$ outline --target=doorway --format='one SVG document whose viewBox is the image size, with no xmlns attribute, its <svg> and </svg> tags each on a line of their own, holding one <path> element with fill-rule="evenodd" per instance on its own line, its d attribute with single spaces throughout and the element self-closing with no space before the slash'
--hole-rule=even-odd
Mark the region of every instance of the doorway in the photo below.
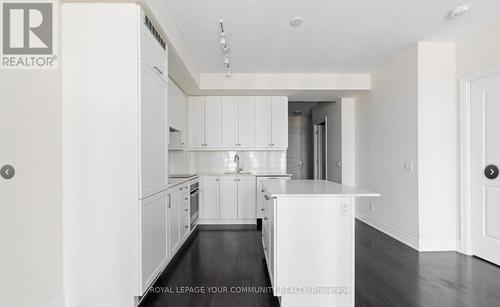
<svg viewBox="0 0 500 307">
<path fill-rule="evenodd" d="M 304 143 L 304 132 L 289 132 L 289 144 L 287 157 L 288 173 L 292 175 L 292 179 L 305 179 L 304 172 L 304 152 L 305 148 Z"/>
<path fill-rule="evenodd" d="M 290 102 L 288 108 L 289 115 L 288 120 L 288 135 L 287 164 L 287 172 L 292 175 L 292 180 L 303 179 L 313 179 L 313 136 L 312 113 L 312 109 L 316 104 L 316 102 Z"/>
<path fill-rule="evenodd" d="M 500 224 L 498 220 L 500 213 L 500 178 L 499 174 L 500 162 L 500 123 L 498 119 L 500 115 L 500 65 L 491 68 L 461 80 L 460 84 L 461 96 L 461 156 L 461 222 L 462 252 L 479 257 L 500 266 Z"/>
</svg>

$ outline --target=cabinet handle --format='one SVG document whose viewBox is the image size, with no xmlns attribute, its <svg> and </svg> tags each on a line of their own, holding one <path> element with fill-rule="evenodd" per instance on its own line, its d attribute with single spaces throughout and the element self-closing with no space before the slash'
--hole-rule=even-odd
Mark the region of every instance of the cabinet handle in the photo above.
<svg viewBox="0 0 500 307">
<path fill-rule="evenodd" d="M 171 208 L 171 194 L 168 194 L 168 208 Z"/>
<path fill-rule="evenodd" d="M 189 198 L 185 198 L 185 200 L 189 200 Z"/>
<path fill-rule="evenodd" d="M 263 194 L 265 192 L 263 188 L 261 191 Z"/>
<path fill-rule="evenodd" d="M 264 196 L 265 200 L 269 200 L 269 196 L 266 195 Z"/>
<path fill-rule="evenodd" d="M 264 220 L 268 220 L 268 218 L 266 217 L 264 217 Z"/>
<path fill-rule="evenodd" d="M 189 226 L 190 225 L 186 225 L 185 228 L 188 228 Z"/>
<path fill-rule="evenodd" d="M 190 210 L 186 208 L 185 211 L 189 211 Z"/>
<path fill-rule="evenodd" d="M 263 208 L 261 208 L 262 213 L 264 211 L 266 210 Z"/>
<path fill-rule="evenodd" d="M 163 75 L 163 73 L 157 66 L 153 66 L 153 70 L 154 69 L 161 75 Z"/>
</svg>

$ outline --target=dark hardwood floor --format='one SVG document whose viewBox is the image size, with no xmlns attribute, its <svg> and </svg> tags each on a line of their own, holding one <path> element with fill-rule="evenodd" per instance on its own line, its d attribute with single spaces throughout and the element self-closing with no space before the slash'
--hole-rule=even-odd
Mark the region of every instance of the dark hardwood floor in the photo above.
<svg viewBox="0 0 500 307">
<path fill-rule="evenodd" d="M 356 224 L 356 307 L 375 306 L 412 306 L 489 307 L 500 306 L 500 268 L 477 258 L 466 256 L 453 252 L 420 253 L 359 221 Z M 205 229 L 198 231 L 173 266 L 169 266 L 155 284 L 152 292 L 148 294 L 141 304 L 140 307 L 183 307 L 208 306 L 255 307 L 278 306 L 277 300 L 267 291 L 269 286 L 260 238 L 260 232 L 255 230 L 225 230 Z M 261 293 L 233 293 L 242 289 L 256 289 Z M 206 293 L 181 293 L 188 291 L 196 291 L 203 289 Z"/>
</svg>

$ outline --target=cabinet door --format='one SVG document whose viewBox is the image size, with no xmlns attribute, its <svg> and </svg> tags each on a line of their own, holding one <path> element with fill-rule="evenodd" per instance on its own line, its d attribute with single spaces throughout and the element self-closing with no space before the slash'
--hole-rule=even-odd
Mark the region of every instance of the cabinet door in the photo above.
<svg viewBox="0 0 500 307">
<path fill-rule="evenodd" d="M 142 282 L 141 284 L 143 292 L 149 287 L 157 275 L 161 272 L 162 265 L 166 260 L 167 256 L 167 238 L 166 211 L 168 194 L 164 192 L 147 198 L 141 201 L 141 248 Z"/>
<path fill-rule="evenodd" d="M 187 116 L 186 112 L 187 106 L 187 98 L 184 92 L 180 91 L 179 94 L 179 106 L 178 104 L 179 112 L 180 127 L 181 133 L 181 147 L 185 147 L 186 145 L 186 137 L 188 129 L 187 128 Z"/>
<path fill-rule="evenodd" d="M 286 148 L 288 147 L 288 98 L 284 96 L 273 96 L 272 99 L 272 141 L 273 147 Z"/>
<path fill-rule="evenodd" d="M 205 99 L 205 148 L 221 148 L 221 97 L 217 96 L 206 96 Z"/>
<path fill-rule="evenodd" d="M 238 218 L 256 218 L 256 181 L 255 177 L 251 176 L 242 176 L 238 178 Z"/>
<path fill-rule="evenodd" d="M 168 219 L 169 251 L 170 259 L 174 256 L 179 246 L 180 238 L 180 194 L 178 190 L 174 188 L 169 195 L 170 195 L 168 207 Z"/>
<path fill-rule="evenodd" d="M 142 63 L 141 68 L 141 76 L 140 129 L 141 146 L 140 171 L 141 176 L 140 193 L 141 199 L 161 191 L 168 187 L 167 166 L 168 156 L 167 90 L 167 86 L 165 82 L 159 78 L 156 72 L 149 68 L 146 64 Z"/>
<path fill-rule="evenodd" d="M 234 148 L 239 147 L 238 132 L 238 97 L 234 96 L 225 96 L 221 98 L 221 108 L 222 130 L 222 147 L 227 148 Z"/>
<path fill-rule="evenodd" d="M 220 179 L 220 218 L 225 219 L 236 219 L 238 216 L 237 204 L 238 200 L 237 183 L 237 176 L 221 176 Z"/>
<path fill-rule="evenodd" d="M 201 191 L 202 195 L 202 201 L 200 210 L 201 218 L 204 219 L 218 219 L 220 216 L 219 203 L 220 199 L 219 195 L 219 177 L 213 176 L 203 176 Z"/>
<path fill-rule="evenodd" d="M 189 137 L 189 143 L 192 148 L 205 148 L 205 126 L 204 103 L 204 97 L 200 96 L 193 96 L 189 97 L 188 104 L 188 115 Z"/>
<path fill-rule="evenodd" d="M 272 126 L 272 101 L 271 97 L 267 96 L 256 96 L 255 99 L 255 144 L 257 148 L 266 148 L 271 147 L 272 139 L 271 141 L 272 130 L 271 132 Z"/>
<path fill-rule="evenodd" d="M 255 105 L 253 96 L 239 96 L 238 99 L 238 147 L 250 148 L 255 146 Z"/>
</svg>

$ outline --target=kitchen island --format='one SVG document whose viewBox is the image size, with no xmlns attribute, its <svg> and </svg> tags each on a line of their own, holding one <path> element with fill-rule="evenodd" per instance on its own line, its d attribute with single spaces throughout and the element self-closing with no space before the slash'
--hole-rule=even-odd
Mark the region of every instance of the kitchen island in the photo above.
<svg viewBox="0 0 500 307">
<path fill-rule="evenodd" d="M 380 194 L 358 189 L 324 180 L 295 180 L 283 181 L 270 180 L 263 181 L 265 205 L 263 209 L 262 242 L 269 275 L 273 289 L 273 294 L 279 298 L 282 307 L 306 306 L 354 306 L 354 245 L 355 241 L 354 222 L 354 205 L 356 197 L 378 197 Z"/>
</svg>

